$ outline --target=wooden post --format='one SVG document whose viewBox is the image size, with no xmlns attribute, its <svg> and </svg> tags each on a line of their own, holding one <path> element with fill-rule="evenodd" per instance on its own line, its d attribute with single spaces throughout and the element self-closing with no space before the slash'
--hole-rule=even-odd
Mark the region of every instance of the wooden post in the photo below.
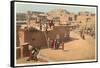
<svg viewBox="0 0 100 68">
<path fill-rule="evenodd" d="M 19 38 L 20 44 L 21 54 L 21 58 L 23 58 L 23 50 L 24 38 L 24 30 L 20 30 L 19 33 Z"/>
<path fill-rule="evenodd" d="M 23 45 L 20 46 L 21 50 L 21 58 L 23 58 Z"/>
</svg>

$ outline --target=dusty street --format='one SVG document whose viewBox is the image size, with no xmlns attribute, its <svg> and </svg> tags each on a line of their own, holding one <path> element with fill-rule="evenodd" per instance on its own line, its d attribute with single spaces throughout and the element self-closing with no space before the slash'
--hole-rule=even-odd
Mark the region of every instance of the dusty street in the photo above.
<svg viewBox="0 0 100 68">
<path fill-rule="evenodd" d="M 95 39 L 92 38 L 92 37 L 85 35 L 86 39 L 85 40 L 81 39 L 81 38 L 78 33 L 72 32 L 71 31 L 70 36 L 71 37 L 70 41 L 66 42 L 64 45 L 65 49 L 64 47 L 64 50 L 60 49 L 56 50 L 48 48 L 49 49 L 44 49 L 40 51 L 41 56 L 43 56 L 49 59 L 47 60 L 49 61 L 67 61 L 82 60 L 90 60 L 95 59 L 96 56 L 95 51 L 96 47 L 95 43 Z"/>
</svg>

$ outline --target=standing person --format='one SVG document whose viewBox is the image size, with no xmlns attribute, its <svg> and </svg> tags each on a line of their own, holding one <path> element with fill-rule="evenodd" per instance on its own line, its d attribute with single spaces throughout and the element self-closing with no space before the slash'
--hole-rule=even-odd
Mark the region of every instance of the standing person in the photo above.
<svg viewBox="0 0 100 68">
<path fill-rule="evenodd" d="M 52 27 L 51 23 L 52 22 L 49 22 L 49 26 L 51 30 L 51 25 Z"/>
<path fill-rule="evenodd" d="M 54 39 L 54 49 L 56 49 L 56 39 Z"/>
<path fill-rule="evenodd" d="M 55 49 L 57 49 L 57 39 L 55 39 Z"/>
<path fill-rule="evenodd" d="M 55 46 L 55 40 L 51 40 L 51 48 L 54 48 Z"/>
<path fill-rule="evenodd" d="M 68 34 L 64 33 L 64 42 L 68 41 L 67 40 L 67 35 Z"/>
<path fill-rule="evenodd" d="M 64 42 L 62 42 L 61 46 L 62 44 L 62 50 L 64 50 Z"/>
<path fill-rule="evenodd" d="M 42 30 L 42 24 L 40 22 L 40 30 Z"/>
<path fill-rule="evenodd" d="M 48 36 L 47 41 L 48 49 L 50 46 L 50 38 Z"/>
<path fill-rule="evenodd" d="M 82 30 L 80 30 L 80 37 L 82 37 Z"/>
<path fill-rule="evenodd" d="M 85 34 L 83 28 L 80 32 L 80 35 L 82 39 L 85 39 Z"/>
<path fill-rule="evenodd" d="M 58 33 L 56 36 L 56 49 L 58 49 L 60 45 L 60 35 Z"/>
<path fill-rule="evenodd" d="M 54 25 L 53 20 L 51 20 L 51 29 L 53 29 Z"/>
<path fill-rule="evenodd" d="M 46 32 L 48 31 L 48 23 L 45 24 Z"/>
</svg>

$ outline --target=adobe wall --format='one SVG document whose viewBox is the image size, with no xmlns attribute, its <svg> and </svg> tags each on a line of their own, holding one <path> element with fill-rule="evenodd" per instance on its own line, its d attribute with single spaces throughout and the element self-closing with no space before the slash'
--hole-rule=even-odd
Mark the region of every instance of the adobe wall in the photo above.
<svg viewBox="0 0 100 68">
<path fill-rule="evenodd" d="M 31 44 L 33 47 L 38 47 L 36 48 L 40 47 L 43 48 L 47 48 L 48 47 L 47 44 L 46 38 L 44 33 L 46 32 L 40 31 L 35 31 L 37 32 L 32 31 L 28 31 L 22 30 L 20 32 L 19 30 L 20 36 L 19 35 L 20 39 L 20 43 L 27 43 Z M 65 32 L 67 35 L 67 39 L 69 39 L 70 34 L 70 30 L 69 26 L 54 26 L 53 30 L 49 31 L 47 34 L 48 37 L 53 40 L 56 38 L 56 34 L 59 34 L 61 39 L 62 40 L 63 40 L 64 34 Z M 23 57 L 27 57 L 29 55 L 28 46 L 29 45 L 22 45 L 20 44 L 20 47 L 16 49 L 17 59 L 21 57 L 22 56 Z"/>
<path fill-rule="evenodd" d="M 25 37 L 24 35 L 24 41 L 29 43 L 30 44 L 34 47 L 46 47 L 46 39 L 44 33 L 40 31 L 34 32 L 25 31 L 24 33 Z"/>
<path fill-rule="evenodd" d="M 63 40 L 65 32 L 67 35 L 67 39 L 69 39 L 70 35 L 70 27 L 68 26 L 54 26 L 53 30 L 49 31 L 47 35 L 50 39 L 54 40 L 56 38 L 56 34 L 59 34 L 60 35 L 60 39 Z"/>
</svg>

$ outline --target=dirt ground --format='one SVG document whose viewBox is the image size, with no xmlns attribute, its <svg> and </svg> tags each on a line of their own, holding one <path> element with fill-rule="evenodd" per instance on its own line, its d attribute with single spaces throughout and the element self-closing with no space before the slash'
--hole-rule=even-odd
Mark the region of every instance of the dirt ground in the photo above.
<svg viewBox="0 0 100 68">
<path fill-rule="evenodd" d="M 66 42 L 64 45 L 64 50 L 61 49 L 61 47 L 60 45 L 60 49 L 56 50 L 49 48 L 44 49 L 40 50 L 39 56 L 38 57 L 43 59 L 36 62 L 32 61 L 30 61 L 28 62 L 24 60 L 22 62 L 22 59 L 17 60 L 17 62 L 18 64 L 23 63 L 32 63 L 47 62 L 51 62 L 64 61 L 68 61 L 83 60 L 91 60 L 96 59 L 96 44 L 95 39 L 94 39 L 91 37 L 87 35 L 85 35 L 85 40 L 82 39 L 79 35 L 79 34 L 72 31 L 70 34 L 70 38 L 71 37 L 70 41 Z"/>
<path fill-rule="evenodd" d="M 94 39 L 91 37 L 87 35 L 84 36 L 86 37 L 85 40 L 81 39 L 81 37 L 79 36 L 80 35 L 74 32 L 71 32 L 70 36 L 71 34 L 71 40 L 65 43 L 64 46 L 64 50 L 60 49 L 56 50 L 50 49 L 51 48 L 42 50 L 41 51 L 40 53 L 42 53 L 42 56 L 48 57 L 50 60 L 55 61 L 67 61 L 82 60 L 91 60 L 96 58 L 96 52 L 95 54 L 96 50 L 95 39 Z"/>
</svg>

